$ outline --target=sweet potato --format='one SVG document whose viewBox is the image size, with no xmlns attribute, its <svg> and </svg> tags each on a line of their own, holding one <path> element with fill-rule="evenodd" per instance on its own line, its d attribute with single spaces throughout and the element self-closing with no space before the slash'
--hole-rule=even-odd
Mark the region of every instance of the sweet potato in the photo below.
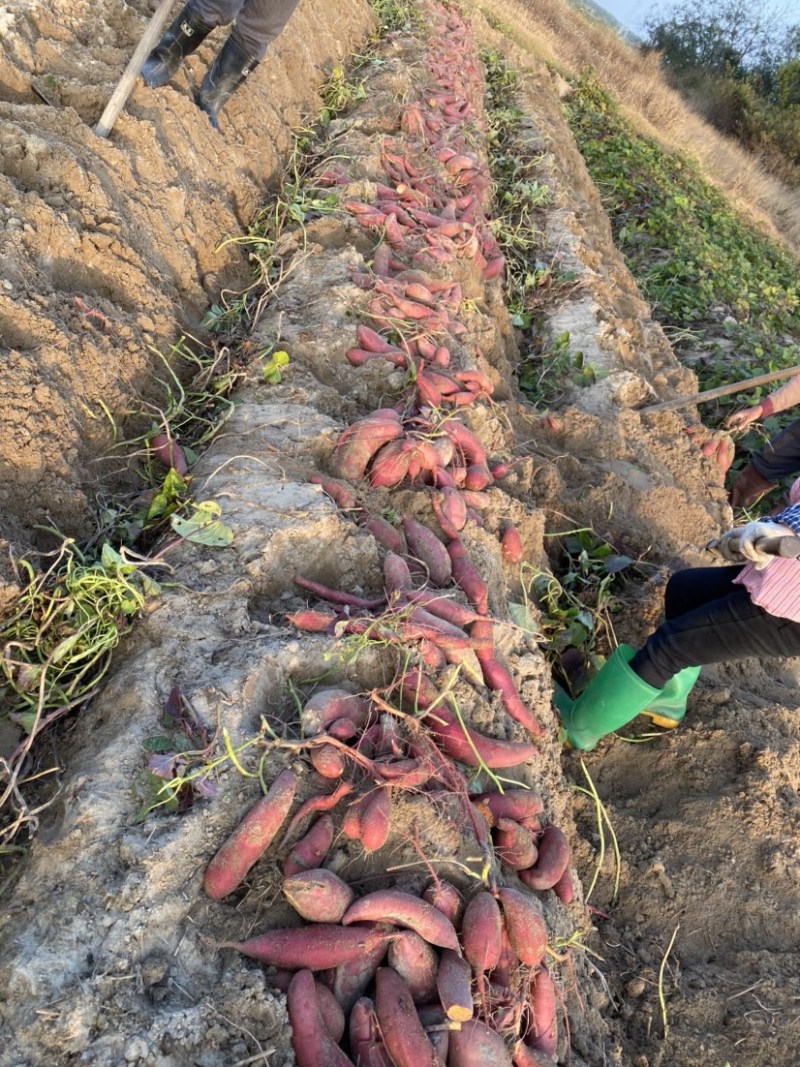
<svg viewBox="0 0 800 1067">
<path fill-rule="evenodd" d="M 398 438 L 383 445 L 373 456 L 368 476 L 370 486 L 374 488 L 395 488 L 407 477 L 414 477 L 410 472 L 410 468 L 414 455 L 414 441 Z"/>
<path fill-rule="evenodd" d="M 373 1001 L 367 997 L 360 997 L 355 1003 L 350 1013 L 349 1024 L 349 1043 L 351 1053 L 359 1067 L 393 1067 L 379 1034 Z"/>
<path fill-rule="evenodd" d="M 447 551 L 451 561 L 452 569 L 452 578 L 461 589 L 480 615 L 488 615 L 488 587 L 470 560 L 466 547 L 460 539 L 454 538 L 448 542 Z"/>
<path fill-rule="evenodd" d="M 280 843 L 280 848 L 285 848 L 292 837 L 297 828 L 310 813 L 329 811 L 338 804 L 341 799 L 352 791 L 353 787 L 350 782 L 341 782 L 331 794 L 319 796 L 312 796 L 302 803 L 291 819 Z"/>
<path fill-rule="evenodd" d="M 531 1047 L 522 1041 L 517 1041 L 512 1047 L 511 1051 L 513 1067 L 554 1067 L 555 1061 L 538 1050 Z"/>
<path fill-rule="evenodd" d="M 557 1006 L 555 985 L 548 970 L 543 967 L 536 971 L 532 978 L 529 996 L 530 1026 L 525 1040 L 528 1044 L 548 1056 L 555 1057 L 558 1041 Z"/>
<path fill-rule="evenodd" d="M 309 478 L 310 483 L 319 485 L 326 494 L 343 510 L 350 510 L 358 507 L 358 502 L 354 493 L 350 486 L 337 480 L 317 473 Z"/>
<path fill-rule="evenodd" d="M 295 774 L 287 769 L 279 774 L 265 795 L 255 804 L 208 865 L 204 874 L 204 891 L 212 900 L 219 900 L 235 890 L 272 842 L 287 815 L 292 804 L 297 783 Z"/>
<path fill-rule="evenodd" d="M 407 551 L 407 546 L 404 534 L 381 516 L 370 516 L 363 522 L 364 526 L 382 546 L 393 552 L 403 556 Z"/>
<path fill-rule="evenodd" d="M 492 652 L 485 649 L 477 649 L 476 653 L 483 677 L 487 687 L 500 693 L 501 700 L 508 715 L 534 736 L 541 737 L 545 735 L 545 730 L 537 721 L 532 712 L 523 702 L 518 692 L 514 681 L 506 667 L 497 660 Z M 470 632 L 475 636 L 481 626 L 480 621 L 472 624 Z"/>
<path fill-rule="evenodd" d="M 518 871 L 529 868 L 535 863 L 538 856 L 538 850 L 531 833 L 514 820 L 502 816 L 496 821 L 493 833 L 493 840 L 496 853 L 500 862 L 510 869 Z"/>
<path fill-rule="evenodd" d="M 282 886 L 282 890 L 288 901 L 301 917 L 311 922 L 338 923 L 354 899 L 354 893 L 350 886 L 331 871 L 321 868 L 314 868 L 299 872 L 285 879 Z"/>
<path fill-rule="evenodd" d="M 426 527 L 420 523 L 406 516 L 403 520 L 403 528 L 410 554 L 423 565 L 432 583 L 438 586 L 447 586 L 452 578 L 452 568 L 451 561 L 446 548 L 438 538 Z"/>
<path fill-rule="evenodd" d="M 482 762 L 491 769 L 501 769 L 523 764 L 538 754 L 534 745 L 490 738 L 466 726 L 462 727 L 455 715 L 440 704 L 430 713 L 425 716 L 424 722 L 444 752 L 452 758 L 472 767 L 478 767 Z"/>
<path fill-rule="evenodd" d="M 310 759 L 315 770 L 323 777 L 329 779 L 341 778 L 347 763 L 341 750 L 329 744 L 325 744 L 311 750 Z M 338 719 L 339 724 L 347 720 Z"/>
<path fill-rule="evenodd" d="M 488 891 L 482 890 L 472 897 L 467 906 L 464 916 L 461 933 L 464 955 L 476 973 L 481 973 L 492 970 L 497 966 L 501 956 L 503 923 L 500 908 L 495 898 Z"/>
<path fill-rule="evenodd" d="M 439 961 L 436 953 L 432 946 L 412 930 L 404 930 L 399 933 L 389 946 L 387 957 L 387 962 L 406 982 L 414 1002 L 424 1004 L 433 999 L 437 988 L 437 972 Z"/>
<path fill-rule="evenodd" d="M 435 592 L 431 590 L 410 590 L 403 593 L 403 601 L 419 605 L 425 608 L 427 612 L 457 627 L 464 627 L 481 618 L 474 610 L 448 596 L 443 592 Z"/>
<path fill-rule="evenodd" d="M 541 891 L 553 888 L 561 879 L 571 860 L 571 848 L 565 835 L 558 827 L 551 825 L 546 827 L 538 843 L 539 854 L 536 864 L 529 869 L 518 872 L 520 879 L 530 888 Z"/>
<path fill-rule="evenodd" d="M 320 1007 L 313 975 L 310 969 L 301 969 L 293 978 L 287 993 L 287 1008 L 292 1031 L 292 1043 L 298 1067 L 353 1067 L 353 1063 L 339 1047 L 327 1028 Z"/>
<path fill-rule="evenodd" d="M 473 1003 L 471 983 L 472 976 L 470 966 L 466 959 L 452 950 L 445 949 L 441 952 L 436 979 L 436 986 L 441 1004 L 449 1020 L 462 1023 L 473 1016 Z"/>
<path fill-rule="evenodd" d="M 451 922 L 456 930 L 460 929 L 461 920 L 463 915 L 464 905 L 461 895 L 456 887 L 441 878 L 438 882 L 432 882 L 425 890 L 422 898 L 443 913 Z"/>
<path fill-rule="evenodd" d="M 289 877 L 302 871 L 321 867 L 331 848 L 335 832 L 333 821 L 329 814 L 323 812 L 304 836 L 294 844 L 284 862 L 283 867 L 284 877 Z"/>
<path fill-rule="evenodd" d="M 389 551 L 384 558 L 383 568 L 385 587 L 388 593 L 409 591 L 413 588 L 413 584 L 410 571 L 406 560 L 399 554 Z"/>
<path fill-rule="evenodd" d="M 286 616 L 288 622 L 297 628 L 306 632 L 315 632 L 319 633 L 329 631 L 340 617 L 335 613 L 309 609 L 305 609 L 297 612 L 291 613 Z"/>
<path fill-rule="evenodd" d="M 448 1058 L 448 1067 L 513 1067 L 511 1056 L 500 1034 L 477 1019 L 470 1019 L 463 1023 L 460 1030 L 451 1032 L 450 1036 Z"/>
<path fill-rule="evenodd" d="M 557 897 L 565 904 L 570 904 L 574 898 L 574 887 L 571 872 L 568 865 L 561 877 L 552 888 Z"/>
<path fill-rule="evenodd" d="M 341 920 L 344 926 L 363 921 L 383 921 L 412 929 L 429 943 L 441 947 L 458 949 L 458 937 L 452 924 L 446 916 L 422 899 L 398 889 L 387 889 L 370 893 L 354 902 Z"/>
<path fill-rule="evenodd" d="M 519 532 L 515 526 L 509 523 L 505 527 L 501 536 L 501 554 L 504 560 L 512 565 L 518 563 L 522 560 L 524 552 Z"/>
<path fill-rule="evenodd" d="M 364 797 L 359 803 L 359 832 L 358 837 L 365 851 L 369 853 L 380 849 L 386 842 L 389 836 L 391 821 L 391 799 L 388 790 L 381 788 L 376 788 Z"/>
<path fill-rule="evenodd" d="M 165 432 L 158 432 L 148 440 L 148 444 L 154 455 L 165 468 L 172 468 L 182 477 L 188 472 L 188 466 L 183 450 L 180 445 Z"/>
<path fill-rule="evenodd" d="M 428 1038 L 416 1011 L 407 984 L 400 975 L 390 968 L 380 967 L 376 974 L 375 1008 L 386 1048 L 395 1067 L 446 1067 Z"/>
<path fill-rule="evenodd" d="M 331 723 L 338 719 L 345 717 L 350 719 L 362 730 L 370 719 L 371 703 L 363 696 L 355 694 L 341 688 L 326 688 L 315 693 L 305 702 L 300 715 L 301 725 L 304 736 L 311 737 L 323 733 Z"/>
<path fill-rule="evenodd" d="M 373 980 L 377 969 L 383 961 L 393 937 L 397 935 L 397 931 L 388 924 L 374 924 L 374 937 L 360 955 L 337 966 L 330 974 L 331 990 L 347 1015 L 355 1003 L 365 992 Z M 383 941 L 378 935 L 383 934 Z"/>
<path fill-rule="evenodd" d="M 497 892 L 510 945 L 520 961 L 527 966 L 536 967 L 541 963 L 547 949 L 548 935 L 539 904 L 533 897 L 511 887 L 502 887 Z"/>
<path fill-rule="evenodd" d="M 337 476 L 350 481 L 356 480 L 363 477 L 375 453 L 385 444 L 402 435 L 403 429 L 399 416 L 394 409 L 379 409 L 370 415 L 352 424 L 340 435 L 334 459 Z"/>
<path fill-rule="evenodd" d="M 335 1042 L 340 1043 L 345 1031 L 346 1022 L 343 1010 L 330 989 L 321 982 L 315 980 L 315 990 L 321 1014 L 327 1030 Z"/>
<path fill-rule="evenodd" d="M 317 924 L 306 927 L 274 930 L 254 937 L 244 942 L 223 942 L 218 944 L 217 948 L 232 948 L 244 955 L 276 967 L 296 970 L 307 968 L 313 971 L 319 971 L 360 960 L 380 949 L 385 952 L 394 933 L 381 929 L 359 927 L 349 928 L 332 924 Z"/>
<path fill-rule="evenodd" d="M 542 801 L 539 795 L 528 789 L 511 787 L 506 789 L 503 793 L 493 792 L 471 795 L 471 800 L 487 807 L 495 819 L 505 817 L 520 821 L 524 818 L 542 813 L 544 809 Z"/>
</svg>

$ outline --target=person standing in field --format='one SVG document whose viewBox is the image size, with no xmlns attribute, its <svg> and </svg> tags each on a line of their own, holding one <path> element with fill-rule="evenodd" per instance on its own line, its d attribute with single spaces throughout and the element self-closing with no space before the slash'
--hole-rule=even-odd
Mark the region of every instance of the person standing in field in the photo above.
<svg viewBox="0 0 800 1067">
<path fill-rule="evenodd" d="M 272 41 L 280 35 L 300 0 L 190 0 L 175 19 L 142 67 L 141 75 L 147 87 L 156 88 L 166 85 L 176 73 L 183 59 L 195 51 L 215 27 L 233 23 L 233 27 L 194 97 L 196 105 L 207 114 L 213 127 L 218 129 L 218 114 L 230 97 L 243 83 L 263 59 Z"/>
<path fill-rule="evenodd" d="M 763 448 L 751 455 L 747 464 L 734 481 L 729 492 L 729 503 L 735 507 L 747 507 L 776 486 L 781 479 L 800 472 L 800 419 L 793 422 L 769 441 Z M 800 403 L 800 374 L 796 374 L 758 404 L 734 414 L 726 420 L 725 425 L 728 430 L 741 430 L 756 421 L 784 411 Z"/>
</svg>

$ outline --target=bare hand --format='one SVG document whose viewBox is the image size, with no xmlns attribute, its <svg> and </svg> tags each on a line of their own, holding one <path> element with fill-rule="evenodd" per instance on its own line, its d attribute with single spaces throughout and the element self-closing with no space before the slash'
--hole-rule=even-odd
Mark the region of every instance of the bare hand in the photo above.
<svg viewBox="0 0 800 1067">
<path fill-rule="evenodd" d="M 736 430 L 743 429 L 760 418 L 762 414 L 762 405 L 758 405 L 743 410 L 732 415 L 726 419 L 724 424 L 727 429 L 732 430 Z"/>
</svg>

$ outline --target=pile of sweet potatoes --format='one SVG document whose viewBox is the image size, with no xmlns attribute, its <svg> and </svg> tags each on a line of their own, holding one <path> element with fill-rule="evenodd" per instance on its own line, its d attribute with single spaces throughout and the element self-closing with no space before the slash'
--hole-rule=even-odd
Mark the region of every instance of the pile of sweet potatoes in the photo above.
<svg viewBox="0 0 800 1067">
<path fill-rule="evenodd" d="M 355 595 L 296 574 L 293 582 L 312 603 L 286 616 L 293 627 L 333 638 L 360 637 L 397 653 L 394 682 L 370 693 L 334 687 L 316 691 L 302 704 L 296 752 L 308 761 L 308 778 L 283 770 L 206 868 L 204 883 L 209 898 L 225 902 L 265 852 L 282 865 L 282 892 L 296 914 L 294 924 L 223 944 L 266 965 L 273 983 L 285 991 L 299 1067 L 543 1067 L 554 1064 L 559 1037 L 557 980 L 540 893 L 552 893 L 565 905 L 573 900 L 570 845 L 563 832 L 545 818 L 543 800 L 522 783 L 498 775 L 532 762 L 547 729 L 525 702 L 495 646 L 495 618 L 504 607 L 470 557 L 470 527 L 481 526 L 487 491 L 503 478 L 508 466 L 489 456 L 471 422 L 478 405 L 491 403 L 493 385 L 478 346 L 469 366 L 470 330 L 460 318 L 463 291 L 458 280 L 441 276 L 456 265 L 486 285 L 503 276 L 503 258 L 486 217 L 491 180 L 474 147 L 483 133 L 483 79 L 467 24 L 454 12 L 432 4 L 424 12 L 429 31 L 426 90 L 403 107 L 397 138 L 384 142 L 374 202 L 346 199 L 342 209 L 377 241 L 370 269 L 353 277 L 371 295 L 346 358 L 356 368 L 378 359 L 406 372 L 404 393 L 395 405 L 378 407 L 341 431 L 328 471 L 313 477 L 346 515 L 369 531 L 383 549 L 383 588 L 374 596 Z M 387 872 L 378 890 L 345 881 L 332 856 L 342 844 L 362 855 L 381 856 L 408 843 L 394 834 L 394 813 L 400 798 L 413 797 L 419 822 L 452 810 L 468 848 L 455 866 L 467 874 L 457 885 L 438 876 L 436 866 L 455 857 L 424 856 L 430 880 L 395 882 Z M 510 719 L 502 738 L 474 729 L 463 709 L 495 695 Z M 369 508 L 375 494 L 400 488 L 417 492 L 424 506 L 394 522 Z M 517 529 L 508 521 L 497 532 L 497 553 L 507 564 L 518 564 L 524 552 Z M 341 163 L 330 171 L 332 185 L 348 181 Z"/>
</svg>

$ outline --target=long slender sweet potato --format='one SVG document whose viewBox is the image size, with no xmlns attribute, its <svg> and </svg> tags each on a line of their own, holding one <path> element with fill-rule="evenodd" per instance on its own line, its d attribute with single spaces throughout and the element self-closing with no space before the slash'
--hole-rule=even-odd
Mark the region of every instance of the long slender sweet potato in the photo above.
<svg viewBox="0 0 800 1067">
<path fill-rule="evenodd" d="M 381 929 L 359 927 L 349 928 L 331 924 L 316 924 L 308 927 L 275 930 L 259 935 L 244 942 L 222 942 L 216 947 L 234 949 L 242 954 L 272 966 L 294 970 L 305 968 L 316 971 L 334 968 L 361 958 L 380 949 L 385 952 L 394 933 Z"/>
<path fill-rule="evenodd" d="M 511 1050 L 512 1060 L 514 1067 L 554 1067 L 554 1060 L 550 1057 L 545 1055 L 538 1050 L 531 1047 L 522 1041 L 518 1041 L 513 1046 Z"/>
<path fill-rule="evenodd" d="M 501 956 L 503 923 L 500 908 L 495 898 L 487 891 L 481 890 L 468 903 L 464 916 L 461 933 L 464 955 L 476 973 L 481 973 L 492 970 L 497 966 Z"/>
<path fill-rule="evenodd" d="M 552 888 L 557 897 L 565 904 L 570 904 L 574 898 L 574 887 L 571 872 L 568 865 L 561 877 Z"/>
<path fill-rule="evenodd" d="M 304 837 L 294 844 L 283 864 L 283 871 L 284 877 L 289 877 L 302 871 L 321 867 L 331 848 L 335 834 L 334 822 L 329 814 L 322 813 Z"/>
<path fill-rule="evenodd" d="M 536 864 L 529 869 L 519 872 L 520 879 L 532 889 L 543 891 L 553 888 L 561 879 L 571 860 L 571 847 L 564 833 L 557 826 L 551 825 L 546 827 L 538 843 L 539 854 Z"/>
<path fill-rule="evenodd" d="M 537 967 L 545 956 L 548 942 L 548 932 L 543 919 L 540 905 L 533 897 L 511 887 L 502 887 L 497 892 L 510 945 L 520 961 L 527 966 Z"/>
<path fill-rule="evenodd" d="M 417 1014 L 407 984 L 400 975 L 390 968 L 380 967 L 376 974 L 375 1007 L 385 1045 L 395 1067 L 445 1067 L 427 1036 Z"/>
<path fill-rule="evenodd" d="M 280 843 L 280 848 L 285 848 L 297 828 L 308 815 L 320 811 L 329 811 L 338 804 L 341 799 L 352 791 L 353 785 L 349 782 L 341 782 L 332 793 L 327 795 L 311 797 L 304 801 L 292 817 Z"/>
<path fill-rule="evenodd" d="M 425 723 L 444 752 L 452 758 L 472 767 L 479 767 L 481 762 L 491 769 L 501 769 L 519 765 L 528 761 L 538 754 L 535 746 L 526 743 L 493 739 L 459 723 L 455 715 L 440 704 L 424 718 Z"/>
<path fill-rule="evenodd" d="M 461 1023 L 473 1017 L 473 1002 L 471 981 L 472 977 L 470 965 L 465 958 L 451 950 L 446 949 L 441 952 L 436 979 L 436 986 L 441 1004 L 448 1019 Z"/>
<path fill-rule="evenodd" d="M 208 865 L 204 874 L 204 891 L 211 899 L 219 900 L 235 890 L 241 883 L 249 871 L 269 846 L 286 818 L 292 803 L 297 783 L 295 774 L 287 769 L 280 773 L 270 787 L 266 795 L 255 804 Z"/>
<path fill-rule="evenodd" d="M 557 1002 L 555 986 L 551 975 L 544 966 L 536 971 L 531 980 L 531 986 L 529 995 L 530 1025 L 526 1040 L 531 1046 L 548 1056 L 554 1057 L 557 1049 L 558 1037 Z"/>
<path fill-rule="evenodd" d="M 437 987 L 437 972 L 439 960 L 435 951 L 431 945 L 412 930 L 404 930 L 399 933 L 389 946 L 386 962 L 406 981 L 414 1003 L 423 1004 L 432 1000 L 435 995 Z"/>
<path fill-rule="evenodd" d="M 313 975 L 309 969 L 298 970 L 290 985 L 287 994 L 287 1008 L 292 1031 L 292 1043 L 298 1067 L 354 1067 L 352 1062 L 339 1047 L 327 1028 L 320 1007 Z"/>
<path fill-rule="evenodd" d="M 470 1019 L 463 1023 L 460 1030 L 451 1032 L 450 1037 L 447 1067 L 513 1067 L 511 1056 L 500 1034 L 477 1019 Z"/>
<path fill-rule="evenodd" d="M 431 945 L 458 950 L 458 936 L 452 924 L 446 916 L 422 899 L 398 889 L 387 889 L 371 893 L 355 901 L 344 915 L 342 922 L 344 926 L 363 921 L 388 922 L 412 929 Z"/>
<path fill-rule="evenodd" d="M 453 538 L 448 542 L 447 551 L 451 561 L 452 571 L 452 578 L 461 589 L 480 615 L 488 615 L 488 587 L 470 560 L 466 547 L 459 538 Z"/>
<path fill-rule="evenodd" d="M 514 681 L 506 667 L 497 660 L 492 650 L 482 647 L 475 650 L 485 683 L 491 690 L 499 692 L 504 707 L 508 715 L 535 736 L 540 737 L 545 736 L 546 731 L 537 721 L 532 712 L 521 699 Z M 471 635 L 477 638 L 484 633 L 482 622 L 474 622 L 470 629 Z"/>
<path fill-rule="evenodd" d="M 338 923 L 354 899 L 354 893 L 351 887 L 331 871 L 320 867 L 299 872 L 285 879 L 281 889 L 289 902 L 301 917 L 311 922 Z"/>
</svg>

